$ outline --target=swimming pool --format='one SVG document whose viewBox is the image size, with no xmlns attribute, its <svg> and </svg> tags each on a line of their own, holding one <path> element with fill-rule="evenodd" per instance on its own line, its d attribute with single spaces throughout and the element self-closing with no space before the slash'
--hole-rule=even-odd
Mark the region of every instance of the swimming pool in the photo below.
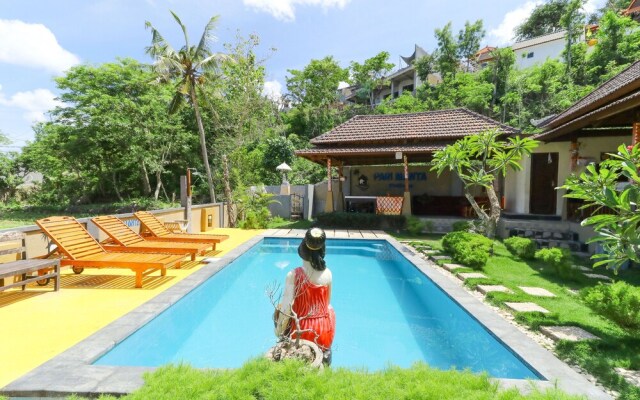
<svg viewBox="0 0 640 400">
<path fill-rule="evenodd" d="M 333 348 L 333 366 L 379 370 L 391 364 L 406 367 L 419 360 L 441 369 L 469 369 L 476 372 L 485 371 L 497 378 L 539 379 L 539 375 L 491 334 L 386 241 L 328 240 L 326 261 L 333 273 L 333 296 L 331 302 L 336 311 L 337 330 Z M 197 367 L 229 368 L 238 367 L 247 359 L 264 353 L 275 342 L 271 317 L 273 310 L 265 293 L 265 288 L 274 282 L 282 284 L 287 273 L 301 263 L 296 251 L 301 239 L 282 239 L 266 238 L 97 360 L 94 364 L 116 366 L 157 366 L 172 362 L 188 362 Z"/>
</svg>

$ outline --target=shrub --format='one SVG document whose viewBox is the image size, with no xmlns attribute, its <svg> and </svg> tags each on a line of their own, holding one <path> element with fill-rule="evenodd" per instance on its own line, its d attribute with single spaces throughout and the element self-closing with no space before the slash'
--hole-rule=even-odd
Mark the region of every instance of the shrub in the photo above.
<svg viewBox="0 0 640 400">
<path fill-rule="evenodd" d="M 539 260 L 552 267 L 556 275 L 564 279 L 576 279 L 576 271 L 571 266 L 569 262 L 570 254 L 566 249 L 554 248 L 544 248 L 546 249 L 541 249 L 535 252 L 535 259 Z"/>
<path fill-rule="evenodd" d="M 406 217 L 402 215 L 382 215 L 363 213 L 337 212 L 321 214 L 316 217 L 318 226 L 323 228 L 344 229 L 391 229 L 398 230 L 403 229 L 406 225 Z"/>
<path fill-rule="evenodd" d="M 453 232 L 464 231 L 470 231 L 472 224 L 470 221 L 457 221 L 452 224 L 452 230 Z"/>
<path fill-rule="evenodd" d="M 450 253 L 455 261 L 474 269 L 481 269 L 485 266 L 491 251 L 493 243 L 490 239 L 478 234 L 467 232 L 458 231 L 449 233 L 443 237 L 442 242 L 443 248 L 446 252 Z"/>
<path fill-rule="evenodd" d="M 537 247 L 535 242 L 531 239 L 519 237 L 512 237 L 504 240 L 504 244 L 511 253 L 523 259 L 533 259 L 535 255 Z"/>
<path fill-rule="evenodd" d="M 587 288 L 581 291 L 581 296 L 585 303 L 592 309 L 599 314 L 616 322 L 623 327 L 636 329 L 640 328 L 640 288 L 635 287 L 623 282 L 618 282 L 608 285 L 600 283 L 596 287 Z"/>
<path fill-rule="evenodd" d="M 425 223 L 421 220 L 415 216 L 411 216 L 406 219 L 406 229 L 410 234 L 414 235 L 418 235 L 422 233 L 425 228 Z"/>
</svg>

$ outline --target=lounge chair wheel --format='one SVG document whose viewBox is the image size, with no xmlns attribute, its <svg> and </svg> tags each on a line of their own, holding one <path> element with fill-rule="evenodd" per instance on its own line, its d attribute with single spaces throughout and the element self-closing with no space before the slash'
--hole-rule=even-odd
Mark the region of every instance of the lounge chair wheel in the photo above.
<svg viewBox="0 0 640 400">
<path fill-rule="evenodd" d="M 46 279 L 37 280 L 36 283 L 40 286 L 45 286 L 49 284 L 50 280 L 50 278 L 44 278 Z"/>
<path fill-rule="evenodd" d="M 76 266 L 72 267 L 72 269 L 75 274 L 81 274 L 84 270 L 84 268 L 80 267 L 74 267 Z"/>
</svg>

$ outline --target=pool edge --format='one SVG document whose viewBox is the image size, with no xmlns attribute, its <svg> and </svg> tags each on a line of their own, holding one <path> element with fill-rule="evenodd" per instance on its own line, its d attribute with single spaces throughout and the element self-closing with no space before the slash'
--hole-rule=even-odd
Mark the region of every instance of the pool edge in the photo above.
<svg viewBox="0 0 640 400">
<path fill-rule="evenodd" d="M 201 269 L 67 350 L 51 359 L 0 389 L 0 394 L 12 397 L 34 397 L 57 396 L 74 394 L 93 397 L 99 394 L 125 395 L 143 386 L 143 374 L 156 369 L 145 367 L 121 367 L 92 365 L 92 363 L 116 345 L 247 251 L 266 237 L 294 238 L 302 235 L 276 235 L 265 233 L 256 236 L 232 250 L 209 267 Z M 541 389 L 557 387 L 569 393 L 583 395 L 590 399 L 611 399 L 611 397 L 507 321 L 493 310 L 465 290 L 461 284 L 453 281 L 443 274 L 435 264 L 421 258 L 414 252 L 389 235 L 376 238 L 357 238 L 341 237 L 335 239 L 348 240 L 382 240 L 387 242 L 430 279 L 460 306 L 527 364 L 548 381 L 540 381 L 513 379 L 494 379 L 504 388 L 516 387 L 523 391 L 530 390 L 533 385 Z"/>
</svg>

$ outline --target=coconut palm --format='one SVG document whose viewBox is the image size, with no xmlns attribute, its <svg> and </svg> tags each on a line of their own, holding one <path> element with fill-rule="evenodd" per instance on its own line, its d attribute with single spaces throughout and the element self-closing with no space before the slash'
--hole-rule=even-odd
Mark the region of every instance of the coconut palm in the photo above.
<svg viewBox="0 0 640 400">
<path fill-rule="evenodd" d="M 175 88 L 175 94 L 169 106 L 169 112 L 174 113 L 184 104 L 185 100 L 189 100 L 194 111 L 199 132 L 202 157 L 207 176 L 211 201 L 216 202 L 211 169 L 209 163 L 204 129 L 198 101 L 198 94 L 202 95 L 202 88 L 208 78 L 216 76 L 219 64 L 226 56 L 220 53 L 213 53 L 210 46 L 217 39 L 212 33 L 217 23 L 219 16 L 212 17 L 206 25 L 200 41 L 197 46 L 190 45 L 186 27 L 172 10 L 171 13 L 183 31 L 185 44 L 179 51 L 175 50 L 152 25 L 148 20 L 145 25 L 152 32 L 152 43 L 145 51 L 155 59 L 154 68 L 162 81 L 177 81 Z"/>
</svg>

